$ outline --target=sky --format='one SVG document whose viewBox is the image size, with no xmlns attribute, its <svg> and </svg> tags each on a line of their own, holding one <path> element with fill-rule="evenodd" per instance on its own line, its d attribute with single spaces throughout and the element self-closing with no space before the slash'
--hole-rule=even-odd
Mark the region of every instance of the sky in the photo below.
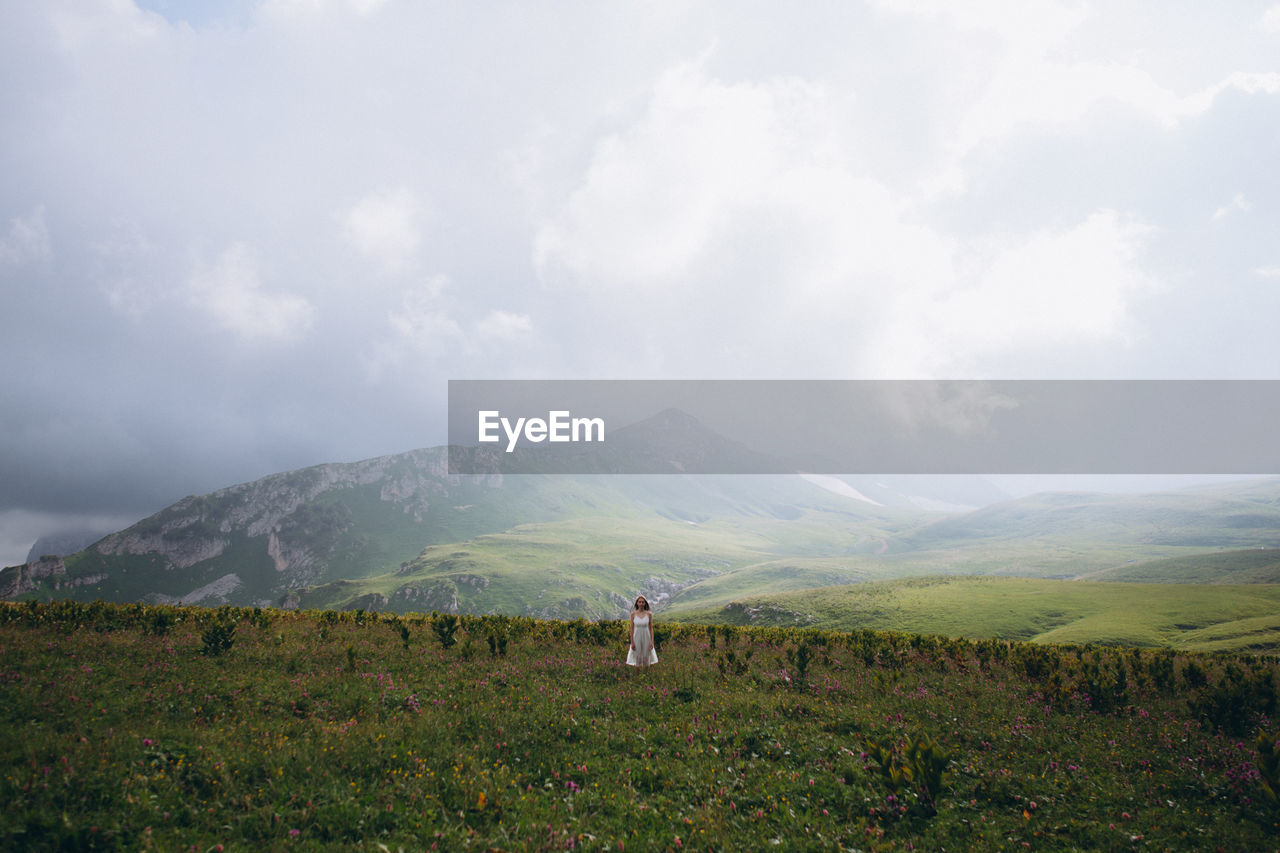
<svg viewBox="0 0 1280 853">
<path fill-rule="evenodd" d="M 305 465 L 358 459 L 444 443 L 447 380 L 495 378 L 913 379 L 1280 379 L 1280 6 L 1276 3 L 877 0 L 787 6 L 751 2 L 437 3 L 408 0 L 246 0 L 217 4 L 173 0 L 0 3 L 0 466 L 0 566 L 21 562 L 36 536 L 68 527 L 119 528 L 182 497 Z"/>
</svg>

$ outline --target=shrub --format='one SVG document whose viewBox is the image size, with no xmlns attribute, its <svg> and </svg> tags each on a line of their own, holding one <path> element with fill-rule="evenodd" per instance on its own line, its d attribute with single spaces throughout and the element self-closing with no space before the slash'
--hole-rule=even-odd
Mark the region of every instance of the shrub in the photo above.
<svg viewBox="0 0 1280 853">
<path fill-rule="evenodd" d="M 156 609 L 151 614 L 146 626 L 147 632 L 155 636 L 165 636 L 174 623 L 174 619 L 172 613 L 165 609 Z"/>
<path fill-rule="evenodd" d="M 235 626 L 233 622 L 220 620 L 211 625 L 202 635 L 203 646 L 200 652 L 207 656 L 218 656 L 231 649 L 234 642 Z"/>
<path fill-rule="evenodd" d="M 434 616 L 432 622 L 432 628 L 444 649 L 449 649 L 457 642 L 455 634 L 459 626 L 457 617 L 451 613 L 438 616 Z"/>
<path fill-rule="evenodd" d="M 1280 751 L 1276 747 L 1276 738 L 1266 731 L 1262 731 L 1258 734 L 1256 745 L 1258 755 L 1257 762 L 1259 777 L 1264 799 L 1271 805 L 1273 809 L 1280 808 Z"/>
<path fill-rule="evenodd" d="M 793 669 L 791 686 L 799 690 L 804 689 L 808 669 L 811 659 L 810 645 L 802 641 L 797 648 L 788 647 L 786 653 L 788 661 Z"/>
<path fill-rule="evenodd" d="M 1268 671 L 1247 674 L 1234 665 L 1228 665 L 1217 683 L 1206 687 L 1188 701 L 1188 707 L 1191 712 L 1229 735 L 1237 737 L 1245 735 L 1256 723 L 1259 717 L 1271 715 L 1276 707 L 1276 692 L 1272 674 Z"/>
<path fill-rule="evenodd" d="M 900 747 L 895 738 L 889 737 L 867 743 L 865 751 L 877 764 L 882 778 L 893 796 L 906 791 L 914 792 L 923 813 L 928 816 L 936 814 L 937 801 L 952 776 L 947 769 L 952 756 L 926 734 L 916 734 Z"/>
</svg>

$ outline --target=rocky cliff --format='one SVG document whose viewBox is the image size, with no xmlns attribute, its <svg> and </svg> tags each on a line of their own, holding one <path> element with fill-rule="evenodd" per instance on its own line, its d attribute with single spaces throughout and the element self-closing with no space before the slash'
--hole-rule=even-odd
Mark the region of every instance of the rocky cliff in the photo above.
<svg viewBox="0 0 1280 853">
<path fill-rule="evenodd" d="M 78 586 L 85 597 L 175 603 L 280 604 L 292 591 L 339 577 L 356 577 L 393 568 L 458 526 L 456 505 L 476 501 L 474 491 L 487 492 L 502 487 L 502 475 L 460 477 L 449 474 L 446 448 L 430 448 L 350 463 L 331 463 L 270 476 L 200 496 L 190 496 L 124 530 L 111 534 L 63 560 L 40 560 L 7 570 L 0 578 L 0 596 L 11 598 L 42 590 L 51 593 Z"/>
</svg>

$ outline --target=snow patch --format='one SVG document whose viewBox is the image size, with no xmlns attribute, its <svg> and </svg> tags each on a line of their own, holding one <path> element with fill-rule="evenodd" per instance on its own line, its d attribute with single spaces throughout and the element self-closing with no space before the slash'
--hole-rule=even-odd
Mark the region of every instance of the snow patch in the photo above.
<svg viewBox="0 0 1280 853">
<path fill-rule="evenodd" d="M 800 472 L 799 476 L 806 481 L 835 494 L 861 501 L 877 506 L 884 505 L 864 495 L 846 482 L 836 477 Z"/>
</svg>

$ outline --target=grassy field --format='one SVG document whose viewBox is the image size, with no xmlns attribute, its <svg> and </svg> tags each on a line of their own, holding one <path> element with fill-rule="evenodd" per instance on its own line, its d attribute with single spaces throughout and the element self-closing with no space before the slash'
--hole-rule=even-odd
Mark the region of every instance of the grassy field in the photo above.
<svg viewBox="0 0 1280 853">
<path fill-rule="evenodd" d="M 850 633 L 680 625 L 658 619 L 659 665 L 644 673 L 625 667 L 622 624 L 482 617 L 451 618 L 61 603 L 0 606 L 1 847 L 12 849 L 261 850 L 741 850 L 1276 849 L 1280 817 L 1272 794 L 1280 782 L 1271 734 L 1258 737 L 1276 713 L 1277 659 L 964 640 L 865 631 Z"/>
<path fill-rule="evenodd" d="M 1252 548 L 1241 550 L 1228 550 L 1129 564 L 1093 574 L 1088 579 L 1104 581 L 1126 581 L 1168 583 L 1235 584 L 1280 583 L 1280 548 Z"/>
<path fill-rule="evenodd" d="M 670 616 L 693 622 L 800 626 L 844 630 L 867 629 L 930 633 L 975 638 L 997 638 L 1056 643 L 1087 643 L 1210 651 L 1275 651 L 1280 648 L 1280 584 L 1178 584 L 1094 582 L 979 576 L 948 576 L 894 580 L 744 597 L 711 608 L 677 601 Z"/>
</svg>

